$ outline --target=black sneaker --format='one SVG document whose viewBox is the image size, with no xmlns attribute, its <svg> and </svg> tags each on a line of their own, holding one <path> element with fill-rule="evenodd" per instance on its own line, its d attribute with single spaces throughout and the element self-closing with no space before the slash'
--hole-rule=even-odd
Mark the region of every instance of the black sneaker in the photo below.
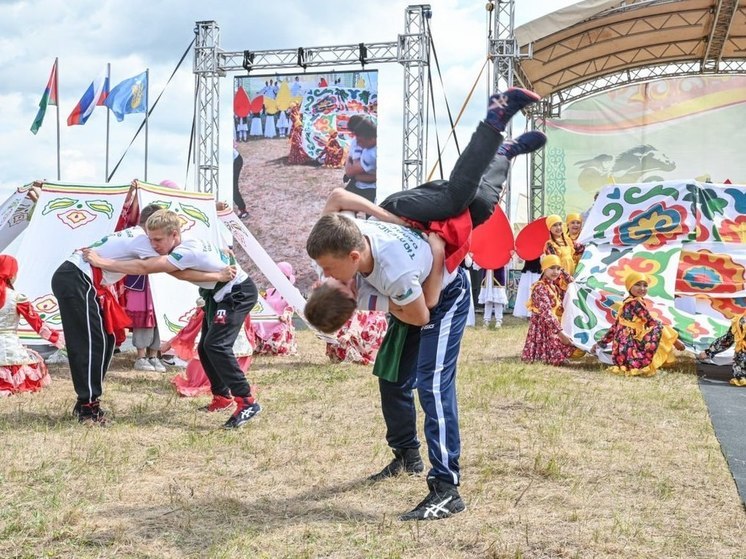
<svg viewBox="0 0 746 559">
<path fill-rule="evenodd" d="M 411 511 L 398 517 L 402 521 L 419 520 L 435 520 L 447 518 L 465 510 L 465 505 L 459 494 L 456 486 L 442 480 L 436 479 L 428 479 L 427 483 L 430 491 L 429 495 Z"/>
<path fill-rule="evenodd" d="M 501 132 L 505 130 L 510 119 L 518 112 L 527 106 L 541 99 L 541 97 L 535 93 L 525 89 L 512 87 L 502 93 L 498 93 L 490 96 L 488 103 L 488 112 L 485 121 L 496 129 Z"/>
<path fill-rule="evenodd" d="M 80 423 L 87 423 L 99 425 L 106 425 L 106 412 L 100 408 L 100 404 L 98 400 L 91 402 L 82 402 L 78 401 L 74 407 L 73 412 L 73 416 L 77 417 Z"/>
<path fill-rule="evenodd" d="M 533 130 L 525 133 L 512 140 L 507 140 L 501 144 L 496 153 L 504 156 L 510 160 L 521 154 L 525 154 L 533 152 L 539 149 L 545 145 L 547 141 L 546 135 L 539 131 Z"/>
<path fill-rule="evenodd" d="M 392 461 L 379 472 L 368 477 L 369 481 L 376 482 L 405 473 L 413 475 L 421 474 L 424 470 L 424 464 L 420 456 L 419 449 L 413 448 L 407 449 L 392 449 L 395 457 Z"/>
<path fill-rule="evenodd" d="M 224 429 L 236 429 L 241 427 L 261 411 L 261 407 L 256 401 L 250 404 L 239 402 L 237 410 L 234 413 L 226 422 L 223 426 Z"/>
</svg>

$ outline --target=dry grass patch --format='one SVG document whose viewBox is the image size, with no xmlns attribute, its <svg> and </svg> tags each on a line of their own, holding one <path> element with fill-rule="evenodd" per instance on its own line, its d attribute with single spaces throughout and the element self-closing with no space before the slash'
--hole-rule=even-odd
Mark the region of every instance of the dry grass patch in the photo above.
<svg viewBox="0 0 746 559">
<path fill-rule="evenodd" d="M 712 430 L 690 360 L 649 380 L 612 377 L 590 361 L 560 369 L 519 362 L 526 322 L 510 321 L 501 331 L 469 330 L 464 341 L 459 376 L 463 450 L 463 493 L 468 510 L 446 521 L 416 524 L 395 521 L 425 495 L 424 479 L 407 477 L 371 485 L 363 480 L 389 460 L 379 408 L 377 385 L 368 368 L 329 364 L 321 346 L 308 332 L 300 332 L 301 355 L 291 358 L 257 358 L 250 372 L 265 410 L 241 432 L 224 432 L 218 428 L 226 415 L 197 413 L 196 407 L 207 399 L 182 399 L 175 396 L 166 375 L 129 371 L 131 356 L 117 357 L 106 383 L 105 407 L 113 410 L 116 421 L 107 429 L 85 428 L 70 420 L 72 388 L 65 368 L 53 369 L 54 384 L 43 393 L 0 400 L 0 433 L 3 443 L 0 503 L 0 556 L 69 558 L 406 557 L 556 558 L 561 557 L 743 557 L 746 524 L 736 489 Z"/>
</svg>

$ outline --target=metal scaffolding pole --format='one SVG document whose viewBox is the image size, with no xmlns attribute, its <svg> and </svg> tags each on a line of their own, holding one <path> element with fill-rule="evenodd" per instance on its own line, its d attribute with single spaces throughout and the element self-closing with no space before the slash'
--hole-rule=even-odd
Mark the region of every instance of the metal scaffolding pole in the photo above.
<svg viewBox="0 0 746 559">
<path fill-rule="evenodd" d="M 195 33 L 196 33 L 194 71 L 196 78 L 197 117 L 196 122 L 196 186 L 197 191 L 218 194 L 219 145 L 219 84 L 220 70 L 218 62 L 218 50 L 220 34 L 219 28 L 214 21 L 202 21 L 196 23 Z"/>
<path fill-rule="evenodd" d="M 425 105 L 427 97 L 425 70 L 429 62 L 429 43 L 426 33 L 426 20 L 432 16 L 429 4 L 407 7 L 405 18 L 405 34 L 400 37 L 399 59 L 404 67 L 404 84 L 403 143 L 402 188 L 407 189 L 422 183 L 423 178 Z"/>
<path fill-rule="evenodd" d="M 405 16 L 405 33 L 394 42 L 364 43 L 353 45 L 328 46 L 273 50 L 224 52 L 219 49 L 219 28 L 215 21 L 196 22 L 196 34 L 194 72 L 196 77 L 197 121 L 195 130 L 197 179 L 196 190 L 204 192 L 217 193 L 219 173 L 219 79 L 231 71 L 269 70 L 387 63 L 398 62 L 404 66 L 403 168 L 402 173 L 403 189 L 422 182 L 424 163 L 424 112 L 426 96 L 425 71 L 429 64 L 429 40 L 424 19 L 431 16 L 430 5 L 408 5 Z"/>
<path fill-rule="evenodd" d="M 488 11 L 494 11 L 492 35 L 488 45 L 488 54 L 493 63 L 493 76 L 492 91 L 504 91 L 514 85 L 515 67 L 519 59 L 526 56 L 521 54 L 514 34 L 515 26 L 515 0 L 491 0 L 487 7 Z M 512 191 L 512 178 L 510 172 L 503 189 L 505 193 L 504 200 L 506 215 L 510 215 Z M 505 133 L 506 137 L 512 137 L 512 123 L 508 123 Z"/>
</svg>

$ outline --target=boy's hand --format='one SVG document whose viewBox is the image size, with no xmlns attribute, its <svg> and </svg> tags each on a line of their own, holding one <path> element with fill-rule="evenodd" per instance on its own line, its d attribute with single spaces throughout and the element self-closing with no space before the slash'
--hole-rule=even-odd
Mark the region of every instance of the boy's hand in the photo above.
<svg viewBox="0 0 746 559">
<path fill-rule="evenodd" d="M 95 267 L 100 267 L 101 261 L 100 257 L 95 250 L 89 248 L 85 248 L 81 250 L 84 260 L 90 264 Z"/>
<path fill-rule="evenodd" d="M 427 239 L 433 252 L 444 253 L 446 244 L 444 239 L 436 233 L 431 232 L 427 234 Z"/>
<path fill-rule="evenodd" d="M 235 278 L 237 271 L 235 266 L 225 266 L 220 272 L 220 282 L 228 282 Z"/>
</svg>

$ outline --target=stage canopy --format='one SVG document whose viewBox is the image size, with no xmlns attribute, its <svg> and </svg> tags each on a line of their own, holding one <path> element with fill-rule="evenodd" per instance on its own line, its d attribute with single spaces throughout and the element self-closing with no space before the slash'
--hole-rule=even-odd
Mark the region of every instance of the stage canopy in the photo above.
<svg viewBox="0 0 746 559">
<path fill-rule="evenodd" d="M 554 106 L 606 89 L 629 83 L 676 75 L 711 73 L 743 73 L 746 66 L 746 0 L 585 0 L 516 28 L 515 33 L 521 53 L 528 53 L 530 45 L 533 57 L 521 59 L 516 65 L 516 78 L 523 85 L 552 100 Z"/>
</svg>

